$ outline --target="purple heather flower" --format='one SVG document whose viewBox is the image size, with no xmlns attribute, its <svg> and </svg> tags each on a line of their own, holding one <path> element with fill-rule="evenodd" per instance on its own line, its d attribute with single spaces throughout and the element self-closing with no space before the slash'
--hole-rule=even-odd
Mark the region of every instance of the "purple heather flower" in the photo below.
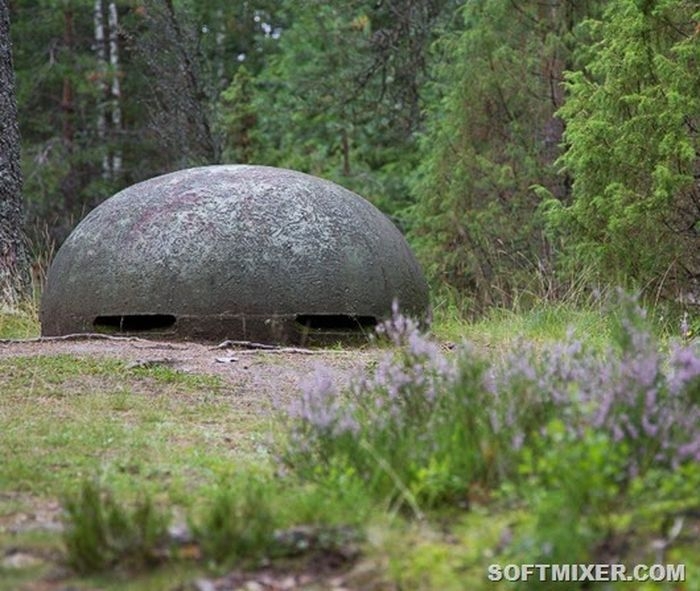
<svg viewBox="0 0 700 591">
<path fill-rule="evenodd" d="M 682 445 L 678 448 L 678 461 L 690 460 L 696 462 L 700 462 L 700 434 L 698 434 L 690 441 Z"/>
<path fill-rule="evenodd" d="M 336 384 L 338 378 L 326 368 L 318 367 L 312 377 L 302 383 L 302 394 L 299 399 L 290 404 L 287 412 L 289 417 L 321 434 L 331 433 L 337 436 L 347 432 L 355 433 L 359 431 L 359 425 L 353 415 L 353 405 L 348 402 L 342 404 Z"/>
<path fill-rule="evenodd" d="M 676 395 L 684 389 L 690 382 L 700 378 L 700 355 L 697 349 L 691 346 L 683 346 L 676 343 L 671 347 L 670 362 L 669 389 L 672 394 Z"/>
<path fill-rule="evenodd" d="M 302 449 L 312 450 L 317 443 L 349 433 L 388 433 L 390 437 L 401 437 L 408 433 L 416 440 L 416 448 L 428 453 L 439 444 L 432 435 L 434 426 L 465 418 L 453 404 L 463 404 L 485 423 L 492 436 L 519 451 L 532 435 L 551 437 L 546 426 L 555 418 L 561 421 L 569 438 L 587 438 L 592 430 L 606 434 L 614 443 L 627 442 L 631 454 L 627 466 L 629 476 L 643 470 L 652 457 L 660 464 L 672 465 L 700 459 L 700 407 L 692 400 L 700 375 L 700 354 L 690 346 L 673 345 L 667 358 L 661 354 L 652 334 L 638 326 L 643 313 L 638 308 L 620 322 L 622 350 L 611 349 L 601 354 L 586 347 L 570 333 L 564 341 L 543 346 L 524 341 L 517 343 L 502 359 L 492 362 L 485 372 L 473 373 L 480 362 L 467 346 L 447 357 L 436 343 L 421 333 L 416 323 L 402 316 L 394 305 L 392 318 L 378 327 L 378 333 L 386 335 L 399 349 L 380 361 L 371 375 L 360 375 L 351 381 L 345 396 L 337 391 L 338 380 L 327 371 L 319 371 L 303 386 L 300 398 L 288 411 L 296 426 L 295 436 L 308 442 Z M 463 382 L 477 377 L 479 384 Z"/>
</svg>

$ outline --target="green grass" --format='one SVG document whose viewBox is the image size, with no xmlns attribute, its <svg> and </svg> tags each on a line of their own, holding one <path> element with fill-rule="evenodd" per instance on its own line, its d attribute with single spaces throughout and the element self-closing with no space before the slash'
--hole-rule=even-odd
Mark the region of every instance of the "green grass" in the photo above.
<svg viewBox="0 0 700 591">
<path fill-rule="evenodd" d="M 468 513 L 456 513 L 450 516 L 449 527 L 439 521 L 416 523 L 401 523 L 385 524 L 381 530 L 375 530 L 373 553 L 388 564 L 389 577 L 402 589 L 421 589 L 459 591 L 467 589 L 496 589 L 503 588 L 486 580 L 485 574 L 488 564 L 495 560 L 494 553 L 498 547 L 501 535 L 518 516 L 517 512 L 505 511 L 495 515 L 480 507 Z"/>
<path fill-rule="evenodd" d="M 567 304 L 539 305 L 523 312 L 504 309 L 495 309 L 483 317 L 475 320 L 467 320 L 454 305 L 437 303 L 435 310 L 435 318 L 431 332 L 440 340 L 458 343 L 468 341 L 483 350 L 498 352 L 508 348 L 515 342 L 523 339 L 539 343 L 553 341 L 565 338 L 570 331 L 578 338 L 587 342 L 592 346 L 602 349 L 609 340 L 613 318 L 602 309 L 592 308 L 583 308 Z"/>
<path fill-rule="evenodd" d="M 40 327 L 37 308 L 30 304 L 26 304 L 13 313 L 0 313 L 0 339 L 22 339 L 36 337 L 40 334 Z"/>
<path fill-rule="evenodd" d="M 55 501 L 78 492 L 85 481 L 94 478 L 128 501 L 147 493 L 159 506 L 192 508 L 205 501 L 201 492 L 236 471 L 242 465 L 264 461 L 259 450 L 269 428 L 269 420 L 250 410 L 240 410 L 230 401 L 235 392 L 218 378 L 182 373 L 166 367 L 128 369 L 124 362 L 59 355 L 0 359 L 0 541 L 0 558 L 10 549 L 19 547 L 60 559 L 64 550 L 58 531 L 22 527 L 23 515 L 29 524 L 43 507 L 49 507 L 43 526 L 51 526 L 59 513 Z M 48 567 L 44 564 L 26 569 L 0 569 L 0 591 L 16 589 L 22 580 L 31 580 L 46 573 Z M 143 589 L 168 589 L 165 576 L 161 588 L 155 582 L 145 583 Z"/>
<path fill-rule="evenodd" d="M 511 309 L 495 308 L 480 318 L 468 319 L 465 309 L 455 300 L 444 296 L 437 298 L 434 304 L 434 319 L 431 331 L 437 339 L 457 343 L 467 340 L 481 349 L 498 352 L 521 340 L 543 343 L 564 339 L 569 333 L 592 347 L 602 351 L 609 344 L 617 319 L 617 311 L 604 299 L 582 302 L 575 300 L 559 302 L 540 302 L 523 309 L 516 307 Z M 686 310 L 672 303 L 653 303 L 646 307 L 652 325 L 662 341 L 679 337 L 681 319 Z M 690 313 L 687 318 L 693 335 L 698 332 L 700 325 L 700 316 Z M 607 298 L 615 301 L 612 295 Z"/>
<path fill-rule="evenodd" d="M 250 431 L 260 428 L 259 417 L 237 410 L 229 403 L 227 391 L 217 379 L 180 373 L 166 368 L 128 370 L 118 361 L 82 359 L 62 355 L 0 360 L 0 446 L 9 452 L 7 460 L 0 465 L 0 490 L 9 489 L 40 494 L 74 485 L 90 474 L 97 473 L 126 487 L 140 483 L 151 488 L 186 490 L 190 479 L 197 479 L 231 461 L 255 452 Z"/>
<path fill-rule="evenodd" d="M 492 583 L 485 578 L 489 563 L 532 562 L 529 546 L 537 537 L 537 514 L 523 502 L 511 503 L 507 491 L 470 491 L 469 510 L 461 506 L 425 512 L 426 519 L 418 520 L 371 501 L 365 491 L 341 469 L 318 485 L 276 478 L 274 465 L 265 451 L 269 435 L 277 436 L 282 428 L 271 418 L 231 403 L 235 387 L 213 377 L 182 373 L 166 366 L 130 369 L 118 360 L 55 356 L 0 358 L 0 560 L 12 548 L 40 557 L 41 563 L 21 569 L 0 567 L 0 591 L 13 591 L 51 577 L 68 556 L 65 540 L 53 526 L 60 520 L 59 501 L 80 499 L 86 483 L 95 483 L 111 494 L 127 514 L 145 497 L 163 512 L 185 516 L 199 536 L 204 559 L 173 561 L 151 569 L 115 568 L 101 574 L 69 575 L 60 585 L 78 589 L 165 591 L 185 590 L 197 576 L 213 577 L 226 566 L 259 566 L 261 558 L 273 552 L 269 535 L 275 530 L 298 526 L 321 528 L 333 539 L 335 528 L 349 525 L 362 535 L 363 554 L 348 583 L 358 589 L 492 590 L 514 588 L 512 584 Z M 440 341 L 470 341 L 482 350 L 498 356 L 521 338 L 542 343 L 564 337 L 568 331 L 601 350 L 610 340 L 616 318 L 601 306 L 537 305 L 525 311 L 495 310 L 480 320 L 466 321 L 455 304 L 437 304 L 432 332 Z M 643 549 L 667 527 L 668 512 L 698 509 L 686 500 L 694 498 L 699 472 L 693 471 L 640 492 L 632 504 L 616 517 L 631 542 Z M 689 582 L 678 589 L 700 590 L 697 539 L 687 538 L 676 543 L 666 561 L 687 563 Z M 24 338 L 38 335 L 37 318 L 31 309 L 22 315 L 0 315 L 0 338 Z M 660 309 L 653 314 L 659 331 L 672 334 L 677 319 Z M 510 530 L 519 542 L 505 550 L 501 538 Z M 682 535 L 698 530 L 698 520 L 689 516 Z M 279 568 L 300 568 L 300 564 L 285 557 Z M 655 501 L 659 488 L 664 486 L 664 504 Z M 45 526 L 39 529 L 22 526 L 37 521 Z M 644 589 L 672 589 L 663 585 L 647 585 Z M 283 357 L 270 357 L 270 363 L 286 362 Z"/>
</svg>

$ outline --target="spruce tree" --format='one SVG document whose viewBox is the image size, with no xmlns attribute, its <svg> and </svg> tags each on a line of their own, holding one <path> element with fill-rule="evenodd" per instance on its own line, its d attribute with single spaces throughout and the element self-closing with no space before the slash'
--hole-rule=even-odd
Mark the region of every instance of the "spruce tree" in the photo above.
<svg viewBox="0 0 700 591">
<path fill-rule="evenodd" d="M 444 39 L 435 58 L 437 83 L 433 86 L 428 129 L 422 141 L 423 160 L 413 188 L 417 202 L 412 211 L 412 236 L 434 282 L 447 284 L 472 296 L 476 311 L 490 305 L 508 305 L 525 292 L 550 296 L 551 246 L 544 236 L 541 220 L 537 213 L 542 190 L 566 201 L 569 188 L 566 176 L 560 175 L 554 163 L 560 152 L 563 123 L 555 114 L 564 102 L 563 73 L 572 63 L 572 48 L 579 42 L 577 25 L 598 3 L 564 0 L 545 3 L 528 0 L 482 0 L 465 4 L 463 11 L 464 31 Z"/>
<path fill-rule="evenodd" d="M 565 238 L 564 263 L 573 269 L 591 265 L 602 281 L 630 284 L 657 293 L 676 296 L 689 291 L 700 297 L 700 103 L 700 44 L 697 25 L 700 15 L 697 3 L 690 0 L 616 0 L 609 3 L 602 20 L 588 23 L 598 41 L 586 68 L 568 74 L 568 99 L 560 112 L 566 123 L 567 150 L 561 161 L 573 178 L 573 203 L 550 202 L 548 218 Z"/>
</svg>

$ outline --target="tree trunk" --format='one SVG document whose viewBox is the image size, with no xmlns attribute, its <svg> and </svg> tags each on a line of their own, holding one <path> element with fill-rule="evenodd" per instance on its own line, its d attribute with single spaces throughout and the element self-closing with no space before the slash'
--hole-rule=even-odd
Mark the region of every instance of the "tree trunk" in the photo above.
<svg viewBox="0 0 700 591">
<path fill-rule="evenodd" d="M 118 32 L 118 15 L 115 1 L 111 1 L 108 8 L 109 12 L 108 22 L 109 26 L 109 57 L 112 80 L 110 89 L 111 95 L 111 119 L 112 135 L 111 172 L 113 177 L 117 177 L 121 174 L 122 164 L 122 155 L 118 136 L 121 132 L 122 122 L 121 103 L 120 66 L 119 55 Z"/>
<path fill-rule="evenodd" d="M 97 64 L 97 74 L 96 78 L 99 88 L 97 110 L 97 135 L 104 153 L 102 161 L 102 178 L 109 180 L 118 177 L 121 173 L 123 159 L 118 137 L 122 127 L 121 94 L 120 74 L 118 16 L 116 2 L 110 1 L 107 5 L 106 0 L 94 0 L 94 46 Z"/>
<path fill-rule="evenodd" d="M 8 0 L 0 0 L 0 309 L 13 309 L 28 294 L 29 282 L 29 263 L 22 228 L 23 216 L 21 195 L 22 185 L 22 178 L 20 166 L 20 143 L 9 27 L 9 7 Z"/>
<path fill-rule="evenodd" d="M 96 56 L 97 68 L 96 82 L 99 88 L 97 103 L 97 119 L 96 123 L 98 140 L 100 144 L 104 144 L 106 137 L 106 130 L 107 128 L 105 111 L 106 107 L 107 67 L 105 41 L 104 18 L 104 9 L 103 0 L 95 0 L 94 11 L 94 48 Z M 110 178 L 110 166 L 108 153 L 105 150 L 102 160 L 102 176 L 105 180 Z M 99 146 L 104 149 L 103 145 Z"/>
<path fill-rule="evenodd" d="M 208 116 L 205 109 L 202 105 L 205 101 L 206 95 L 201 82 L 196 61 L 196 57 L 188 46 L 185 33 L 182 28 L 174 7 L 173 0 L 164 0 L 169 25 L 174 35 L 173 43 L 178 50 L 181 70 L 184 75 L 182 80 L 184 88 L 180 91 L 188 95 L 194 110 L 189 115 L 194 126 L 198 142 L 201 147 L 202 156 L 211 163 L 220 161 L 220 150 L 212 132 Z"/>
</svg>

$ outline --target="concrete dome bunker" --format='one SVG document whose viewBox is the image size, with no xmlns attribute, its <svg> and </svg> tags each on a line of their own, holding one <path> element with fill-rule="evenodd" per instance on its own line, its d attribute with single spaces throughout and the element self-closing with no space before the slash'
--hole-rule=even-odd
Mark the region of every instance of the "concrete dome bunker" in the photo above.
<svg viewBox="0 0 700 591">
<path fill-rule="evenodd" d="M 324 344 L 371 331 L 375 323 L 391 315 L 391 304 L 396 298 L 403 313 L 424 319 L 429 310 L 427 285 L 418 264 L 399 230 L 369 202 L 336 184 L 303 173 L 263 166 L 222 165 L 187 169 L 153 178 L 125 189 L 95 208 L 74 230 L 56 254 L 48 273 L 40 314 L 43 336 L 98 332 L 208 341 L 236 339 L 276 343 Z"/>
</svg>

